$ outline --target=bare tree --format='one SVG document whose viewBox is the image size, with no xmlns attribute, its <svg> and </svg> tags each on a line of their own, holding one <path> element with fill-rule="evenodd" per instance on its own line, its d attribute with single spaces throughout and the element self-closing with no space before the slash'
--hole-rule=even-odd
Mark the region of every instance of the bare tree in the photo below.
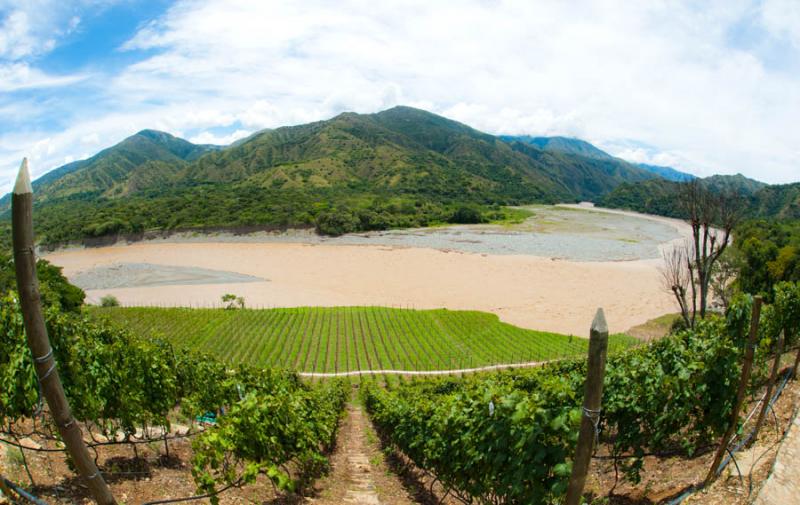
<svg viewBox="0 0 800 505">
<path fill-rule="evenodd" d="M 684 243 L 662 251 L 664 263 L 660 269 L 664 288 L 673 294 L 680 308 L 682 318 L 687 326 L 691 326 L 690 313 L 690 309 L 687 298 L 688 291 L 692 278 L 689 268 L 691 264 L 689 258 L 690 244 L 686 242 Z"/>
<path fill-rule="evenodd" d="M 715 264 L 726 249 L 730 241 L 732 231 L 741 219 L 741 204 L 738 195 L 726 194 L 716 194 L 703 185 L 700 181 L 696 179 L 683 185 L 678 195 L 678 202 L 692 230 L 692 237 L 687 257 L 687 264 L 690 276 L 690 285 L 692 292 L 692 309 L 689 323 L 693 327 L 698 315 L 701 319 L 705 318 L 709 300 L 710 285 Z"/>
</svg>

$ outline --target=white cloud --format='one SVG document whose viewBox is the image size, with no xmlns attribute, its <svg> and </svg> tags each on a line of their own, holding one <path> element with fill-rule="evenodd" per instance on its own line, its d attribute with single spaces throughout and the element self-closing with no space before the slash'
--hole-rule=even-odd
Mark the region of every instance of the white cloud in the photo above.
<svg viewBox="0 0 800 505">
<path fill-rule="evenodd" d="M 796 48 L 800 49 L 800 3 L 796 0 L 767 0 L 762 3 L 760 12 L 762 21 L 768 30 L 778 36 L 783 36 L 789 39 L 793 43 Z"/>
<path fill-rule="evenodd" d="M 85 135 L 80 138 L 81 143 L 86 144 L 98 144 L 100 140 L 99 134 L 96 132 L 94 132 L 89 134 Z"/>
<path fill-rule="evenodd" d="M 98 132 L 98 147 L 108 145 L 144 127 L 189 133 L 192 139 L 222 139 L 209 133 L 219 127 L 249 131 L 328 118 L 342 111 L 372 112 L 403 103 L 440 113 L 489 132 L 576 136 L 593 140 L 619 155 L 702 174 L 738 172 L 775 183 L 800 180 L 800 130 L 795 126 L 800 114 L 800 75 L 781 68 L 781 60 L 766 65 L 760 54 L 730 43 L 736 27 L 744 21 L 758 23 L 767 38 L 798 40 L 797 0 L 717 0 L 710 2 L 630 2 L 619 0 L 542 1 L 422 0 L 371 2 L 364 0 L 322 1 L 189 0 L 176 2 L 165 15 L 145 26 L 120 49 L 131 51 L 147 50 L 142 59 L 101 83 L 103 104 L 76 116 L 64 132 L 28 132 L 30 142 L 13 144 L 17 156 L 37 138 L 50 137 L 56 147 L 53 158 L 42 157 L 41 164 L 53 166 L 66 155 L 78 155 L 80 137 Z M 632 139 L 650 147 L 641 153 L 631 146 Z M 0 167 L 5 167 L 6 152 L 0 137 Z"/>
<path fill-rule="evenodd" d="M 97 9 L 112 4 L 118 0 L 79 0 L 67 2 L 60 0 L 26 0 L 22 2 L 15 0 L 0 0 L 0 59 L 15 61 L 28 57 L 40 55 L 51 51 L 56 45 L 58 40 L 70 34 L 79 26 L 81 19 L 74 11 L 84 8 Z"/>
<path fill-rule="evenodd" d="M 798 130 L 793 126 L 800 114 L 800 78 L 768 72 L 756 55 L 733 48 L 726 42 L 730 27 L 751 13 L 750 2 L 717 1 L 705 4 L 605 1 L 585 2 L 398 2 L 366 3 L 358 0 L 339 2 L 260 2 L 207 0 L 178 3 L 161 19 L 140 31 L 125 47 L 159 50 L 158 54 L 128 68 L 113 84 L 120 94 L 168 94 L 170 102 L 210 96 L 209 109 L 231 105 L 231 113 L 247 127 L 258 128 L 325 118 L 345 110 L 372 112 L 400 103 L 425 103 L 433 110 L 493 133 L 561 134 L 603 140 L 636 139 L 662 148 L 647 159 L 685 162 L 684 168 L 700 172 L 741 172 L 775 181 L 796 180 Z M 779 14 L 785 25 L 779 30 L 798 29 L 797 22 Z"/>
<path fill-rule="evenodd" d="M 34 51 L 36 44 L 29 32 L 28 18 L 27 13 L 20 11 L 13 11 L 5 18 L 0 25 L 0 57 L 15 59 L 28 55 Z"/>
<path fill-rule="evenodd" d="M 60 76 L 47 74 L 35 68 L 30 67 L 27 63 L 13 63 L 5 65 L 0 64 L 0 92 L 7 92 L 27 89 L 66 86 L 85 80 L 89 76 L 80 74 L 72 75 L 64 75 Z"/>
<path fill-rule="evenodd" d="M 209 131 L 205 131 L 188 139 L 191 143 L 200 144 L 228 145 L 238 140 L 246 137 L 253 133 L 252 131 L 239 129 L 227 135 L 217 135 Z"/>
</svg>

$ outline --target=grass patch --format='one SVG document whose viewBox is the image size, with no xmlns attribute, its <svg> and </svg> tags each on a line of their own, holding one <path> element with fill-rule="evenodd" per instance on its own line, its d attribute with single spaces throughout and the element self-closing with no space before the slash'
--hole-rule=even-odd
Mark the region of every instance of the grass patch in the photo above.
<svg viewBox="0 0 800 505">
<path fill-rule="evenodd" d="M 536 215 L 534 211 L 526 208 L 512 207 L 506 207 L 502 209 L 503 216 L 502 218 L 491 220 L 489 224 L 496 224 L 504 226 L 509 226 L 521 224 L 530 218 Z"/>
<path fill-rule="evenodd" d="M 588 351 L 588 340 L 560 334 L 525 329 L 501 322 L 496 315 L 477 311 L 415 310 L 380 307 L 313 307 L 266 309 L 210 309 L 119 307 L 88 307 L 87 311 L 90 316 L 122 325 L 145 337 L 162 337 L 179 347 L 211 353 L 230 362 L 244 362 L 258 366 L 279 367 L 307 372 L 336 372 L 385 369 L 402 370 L 441 370 L 469 368 L 495 364 L 540 361 L 583 355 Z M 610 353 L 639 342 L 628 335 L 612 335 L 609 341 Z"/>
<path fill-rule="evenodd" d="M 641 341 L 648 341 L 666 336 L 669 332 L 674 322 L 681 318 L 680 313 L 666 314 L 650 320 L 640 325 L 630 328 L 627 333 L 633 337 Z"/>
</svg>

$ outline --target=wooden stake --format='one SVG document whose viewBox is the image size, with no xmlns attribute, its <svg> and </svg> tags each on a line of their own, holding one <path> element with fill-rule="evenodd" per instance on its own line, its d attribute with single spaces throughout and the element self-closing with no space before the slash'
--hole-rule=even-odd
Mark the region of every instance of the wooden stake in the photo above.
<svg viewBox="0 0 800 505">
<path fill-rule="evenodd" d="M 41 307 L 34 249 L 32 213 L 32 202 L 33 196 L 27 159 L 24 159 L 12 195 L 12 233 L 17 283 L 28 344 L 34 358 L 34 366 L 45 398 L 68 453 L 95 500 L 101 505 L 112 505 L 116 503 L 108 487 L 84 444 L 80 428 L 72 416 L 70 407 L 64 393 L 47 333 Z"/>
<path fill-rule="evenodd" d="M 608 342 L 608 330 L 603 310 L 599 308 L 591 325 L 588 358 L 588 365 L 583 412 L 578 441 L 570 479 L 565 500 L 565 505 L 576 505 L 580 503 L 590 462 L 599 422 Z"/>
<path fill-rule="evenodd" d="M 730 440 L 737 429 L 738 423 L 739 412 L 745 396 L 751 373 L 755 349 L 756 345 L 762 300 L 761 296 L 755 296 L 752 310 L 750 332 L 745 350 L 740 381 L 733 409 L 731 415 L 729 426 L 719 443 L 713 462 L 704 482 L 704 485 L 708 485 L 715 479 Z"/>
<path fill-rule="evenodd" d="M 776 347 L 776 354 L 771 372 L 768 380 L 764 399 L 756 423 L 752 436 L 748 444 L 748 448 L 757 440 L 757 436 L 764 421 L 769 405 L 779 369 L 784 347 L 785 333 L 781 331 Z"/>
</svg>

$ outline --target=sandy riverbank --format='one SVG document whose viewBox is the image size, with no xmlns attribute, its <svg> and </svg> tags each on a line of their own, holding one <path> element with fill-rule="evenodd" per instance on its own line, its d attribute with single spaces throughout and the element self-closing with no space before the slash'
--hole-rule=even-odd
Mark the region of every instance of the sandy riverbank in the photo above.
<svg viewBox="0 0 800 505">
<path fill-rule="evenodd" d="M 138 243 L 132 245 L 58 251 L 45 257 L 63 268 L 68 278 L 100 266 L 129 263 L 184 266 L 237 273 L 270 280 L 262 282 L 173 285 L 88 290 L 89 301 L 94 301 L 111 292 L 125 305 L 207 306 L 219 303 L 220 295 L 229 292 L 245 297 L 249 306 L 364 305 L 408 306 L 420 308 L 474 309 L 497 313 L 502 320 L 525 327 L 585 336 L 596 308 L 604 307 L 612 332 L 621 331 L 675 309 L 670 297 L 661 287 L 656 260 L 617 262 L 572 262 L 517 255 L 484 255 L 416 248 L 394 248 L 377 246 L 319 245 L 264 243 Z"/>
</svg>

